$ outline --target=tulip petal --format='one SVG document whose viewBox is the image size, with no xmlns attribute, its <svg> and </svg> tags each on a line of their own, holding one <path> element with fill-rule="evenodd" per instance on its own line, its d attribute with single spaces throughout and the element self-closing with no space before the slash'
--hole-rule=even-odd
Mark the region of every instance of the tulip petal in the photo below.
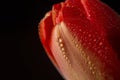
<svg viewBox="0 0 120 80">
<path fill-rule="evenodd" d="M 87 80 L 91 79 L 92 80 L 97 79 L 95 80 L 100 79 L 102 80 L 103 78 L 102 74 L 100 72 L 101 67 L 97 65 L 100 65 L 101 64 L 97 58 L 96 58 L 94 54 L 91 54 L 91 52 L 82 46 L 80 42 L 75 39 L 68 30 L 67 27 L 64 22 L 59 23 L 61 24 L 56 25 L 53 31 L 52 35 L 51 39 L 52 37 L 51 44 L 52 42 L 51 46 L 51 50 L 58 64 L 60 71 L 61 69 L 61 75 L 62 73 L 65 77 L 65 79 L 70 80 Z M 97 63 L 95 62 L 96 60 L 97 62 Z M 98 73 L 100 74 L 97 74 Z"/>
<path fill-rule="evenodd" d="M 54 25 L 53 27 L 52 15 L 51 12 L 48 12 L 45 16 L 41 21 L 39 25 L 39 33 L 41 41 L 49 57 L 56 67 L 56 68 L 60 68 L 59 67 L 57 64 L 52 52 L 51 51 L 50 47 L 52 46 L 50 46 L 51 40 L 51 36 Z"/>
<path fill-rule="evenodd" d="M 90 15 L 89 18 L 94 25 L 99 28 L 99 27 L 103 27 L 105 30 L 107 34 L 106 33 L 106 37 L 107 37 L 109 42 L 113 47 L 118 56 L 119 60 L 120 58 L 120 51 L 119 47 L 120 43 L 120 16 L 114 11 L 106 5 L 105 4 L 101 2 L 96 0 L 97 1 L 93 0 L 82 0 L 83 5 L 85 8 L 86 12 Z M 90 5 L 93 4 L 95 5 Z"/>
<path fill-rule="evenodd" d="M 52 11 L 48 13 L 48 14 L 40 23 L 40 30 L 39 34 L 44 47 L 48 54 L 48 55 L 58 70 L 64 77 L 65 79 L 70 80 L 119 80 L 120 78 L 120 69 L 119 71 L 120 65 L 120 47 L 119 49 L 120 41 L 120 16 L 110 8 L 106 5 L 98 0 L 66 0 L 66 1 L 59 4 L 55 4 L 52 9 Z"/>
</svg>

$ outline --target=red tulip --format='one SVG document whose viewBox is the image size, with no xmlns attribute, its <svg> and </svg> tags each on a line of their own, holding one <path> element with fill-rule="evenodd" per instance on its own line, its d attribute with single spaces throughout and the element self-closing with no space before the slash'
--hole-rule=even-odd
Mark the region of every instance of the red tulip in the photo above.
<svg viewBox="0 0 120 80">
<path fill-rule="evenodd" d="M 39 25 L 39 33 L 41 41 L 49 57 L 58 70 L 63 76 L 65 79 L 70 80 L 120 80 L 120 29 L 120 17 L 118 14 L 105 4 L 98 0 L 67 0 L 64 2 L 62 2 L 53 6 L 52 10 L 48 12 L 44 18 L 41 21 Z"/>
</svg>

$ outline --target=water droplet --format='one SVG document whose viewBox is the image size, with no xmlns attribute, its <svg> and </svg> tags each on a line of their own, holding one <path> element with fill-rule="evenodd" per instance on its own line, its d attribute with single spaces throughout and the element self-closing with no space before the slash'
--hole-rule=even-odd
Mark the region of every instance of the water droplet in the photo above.
<svg viewBox="0 0 120 80">
<path fill-rule="evenodd" d="M 65 55 L 65 51 L 61 52 Z"/>
<path fill-rule="evenodd" d="M 87 43 L 90 45 L 91 45 L 91 42 Z"/>
<path fill-rule="evenodd" d="M 94 70 L 93 72 L 92 70 L 92 74 L 95 74 Z"/>
<path fill-rule="evenodd" d="M 96 42 L 96 39 L 92 40 L 95 42 Z"/>
<path fill-rule="evenodd" d="M 90 67 L 90 70 L 92 70 L 92 67 Z"/>
<path fill-rule="evenodd" d="M 83 34 L 87 33 L 85 32 L 84 30 Z"/>
<path fill-rule="evenodd" d="M 66 49 L 62 47 L 61 49 L 64 53 L 65 50 Z"/>
<path fill-rule="evenodd" d="M 98 49 L 98 53 L 101 53 L 103 51 L 99 50 Z"/>
<path fill-rule="evenodd" d="M 88 64 L 91 65 L 91 61 L 88 61 Z"/>
<path fill-rule="evenodd" d="M 61 44 L 62 41 L 61 37 L 60 39 L 59 37 L 58 42 L 60 42 Z"/>
<path fill-rule="evenodd" d="M 100 46 L 104 43 L 102 42 L 100 42 L 99 45 Z"/>
<path fill-rule="evenodd" d="M 78 49 L 79 45 L 78 44 L 75 45 Z"/>
<path fill-rule="evenodd" d="M 91 37 L 93 35 L 89 34 L 88 37 Z"/>
<path fill-rule="evenodd" d="M 68 57 L 65 57 L 66 60 L 68 60 Z"/>
<path fill-rule="evenodd" d="M 80 32 L 83 32 L 81 31 L 83 30 L 79 29 Z"/>
<path fill-rule="evenodd" d="M 64 59 L 66 56 L 67 55 L 63 55 Z"/>
<path fill-rule="evenodd" d="M 64 45 L 62 43 L 58 46 L 63 47 Z"/>
</svg>

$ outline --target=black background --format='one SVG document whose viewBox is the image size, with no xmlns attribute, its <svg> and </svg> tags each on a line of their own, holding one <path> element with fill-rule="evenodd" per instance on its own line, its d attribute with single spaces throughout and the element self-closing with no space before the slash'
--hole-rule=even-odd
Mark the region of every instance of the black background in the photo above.
<svg viewBox="0 0 120 80">
<path fill-rule="evenodd" d="M 62 78 L 50 61 L 45 52 L 43 48 L 39 39 L 38 32 L 38 27 L 37 27 L 40 20 L 41 19 L 42 19 L 45 13 L 51 9 L 52 5 L 61 1 L 65 1 L 63 0 L 27 0 L 29 1 L 21 0 L 5 0 L 0 2 L 0 54 L 1 60 L 0 67 L 1 65 L 0 72 L 3 79 L 0 80 L 12 79 L 10 80 L 63 80 Z M 116 0 L 101 0 L 103 1 L 110 6 L 116 11 L 120 14 L 120 3 Z"/>
</svg>

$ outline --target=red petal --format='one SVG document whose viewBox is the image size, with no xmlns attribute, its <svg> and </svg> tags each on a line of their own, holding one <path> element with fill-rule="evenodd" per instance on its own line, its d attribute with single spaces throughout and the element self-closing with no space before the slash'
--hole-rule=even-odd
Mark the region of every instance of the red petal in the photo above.
<svg viewBox="0 0 120 80">
<path fill-rule="evenodd" d="M 52 15 L 51 12 L 49 12 L 45 15 L 44 19 L 42 19 L 39 25 L 39 33 L 41 41 L 49 57 L 52 61 L 56 67 L 57 69 L 59 66 L 57 64 L 52 52 L 51 51 L 50 47 L 52 46 L 50 46 L 51 42 L 51 37 L 52 31 L 54 27 L 52 19 Z"/>
<path fill-rule="evenodd" d="M 97 0 L 67 0 L 65 3 L 57 4 L 53 6 L 52 12 L 50 12 L 48 17 L 46 17 L 41 21 L 40 26 L 40 34 L 41 40 L 48 54 L 52 60 L 66 77 L 67 75 L 67 79 L 72 79 L 72 80 L 76 78 L 78 80 L 87 76 L 86 79 L 90 78 L 91 79 L 99 79 L 97 78 L 104 80 L 119 80 L 120 78 L 120 69 L 119 71 L 120 65 L 120 59 L 119 61 L 120 49 L 119 47 L 120 43 L 120 16 L 112 10 L 109 7 Z M 61 37 L 64 41 L 65 48 L 67 53 L 65 55 L 64 53 L 65 60 L 61 54 L 61 51 L 60 46 L 58 43 L 57 38 L 58 40 L 60 35 Z M 79 55 L 82 55 L 82 52 L 79 52 L 79 48 L 83 48 L 84 54 L 85 55 L 90 57 L 90 59 L 88 60 L 86 56 L 82 62 L 82 57 Z M 65 61 L 66 57 L 68 61 L 68 64 L 70 60 L 72 65 L 73 71 L 69 68 L 67 63 L 63 61 Z M 90 73 L 92 64 L 96 65 L 93 65 L 98 69 L 92 70 L 93 75 Z M 72 41 L 71 43 L 71 39 L 77 41 L 77 43 L 75 42 L 74 46 Z M 86 69 L 87 73 L 82 72 L 82 69 Z M 75 75 L 71 75 L 72 71 L 73 73 Z M 84 61 L 88 62 L 88 63 L 84 63 Z M 78 64 L 82 64 L 79 67 Z M 91 65 L 88 61 L 89 61 L 90 61 Z M 71 71 L 67 71 L 67 70 L 71 70 Z M 77 45 L 78 44 L 76 48 L 75 46 Z M 77 76 L 80 75 L 82 76 Z"/>
<path fill-rule="evenodd" d="M 62 20 L 66 23 L 67 27 L 75 38 L 76 36 L 81 43 L 82 41 L 82 45 L 87 49 L 93 52 L 91 53 L 94 54 L 95 54 L 98 59 L 102 62 L 103 66 L 101 70 L 107 74 L 112 75 L 112 77 L 116 80 L 120 79 L 120 70 L 119 72 L 120 63 L 117 55 L 119 55 L 120 53 L 119 44 L 120 46 L 120 19 L 119 15 L 109 8 L 109 7 L 97 0 L 74 0 L 68 0 L 68 2 L 64 3 L 64 5 L 61 10 L 62 14 Z M 108 80 L 108 77 L 106 77 L 106 80 Z M 93 4 L 95 5 L 90 5 Z"/>
</svg>

